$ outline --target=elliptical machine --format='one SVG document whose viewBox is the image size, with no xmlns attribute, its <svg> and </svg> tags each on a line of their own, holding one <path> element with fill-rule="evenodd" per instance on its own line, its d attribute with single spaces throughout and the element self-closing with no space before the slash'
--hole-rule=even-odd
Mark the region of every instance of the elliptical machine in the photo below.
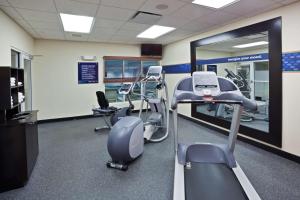
<svg viewBox="0 0 300 200">
<path fill-rule="evenodd" d="M 126 116 L 130 116 L 132 111 L 133 109 L 134 111 L 134 106 L 132 102 L 130 97 L 132 90 L 134 86 L 134 84 L 132 83 L 123 83 L 121 87 L 118 90 L 118 94 L 123 95 L 124 95 L 127 100 L 128 100 L 129 106 L 120 109 L 112 115 L 110 119 L 112 126 L 118 121 L 122 118 Z"/>
<path fill-rule="evenodd" d="M 168 90 L 167 85 L 165 81 L 165 75 L 162 71 L 162 66 L 151 66 L 148 71 L 146 77 L 140 81 L 141 85 L 141 102 L 139 114 L 139 118 L 143 119 L 142 115 L 142 111 L 144 107 L 144 103 L 147 102 L 146 109 L 146 118 L 144 124 L 144 138 L 145 142 L 160 142 L 168 137 L 169 129 L 169 101 Z M 156 84 L 155 90 L 159 93 L 157 97 L 153 96 L 148 96 L 149 91 L 147 88 L 147 84 Z M 149 107 L 151 112 L 148 117 L 148 113 Z M 159 135 L 158 137 L 154 137 L 155 135 Z"/>
<path fill-rule="evenodd" d="M 135 94 L 141 96 L 141 104 L 139 117 L 130 116 L 122 118 L 112 128 L 109 135 L 107 145 L 108 151 L 112 159 L 111 161 L 107 162 L 107 167 L 126 171 L 128 168 L 128 164 L 140 156 L 144 150 L 144 142 L 160 142 L 168 137 L 169 127 L 169 108 L 167 87 L 165 81 L 165 77 L 162 71 L 162 66 L 151 66 L 148 71 L 146 77 L 141 80 L 141 94 Z M 146 94 L 146 82 L 153 82 L 157 83 L 156 88 L 162 90 L 161 93 L 160 98 L 149 98 Z M 147 110 L 150 104 L 151 113 L 144 124 L 141 118 L 142 110 L 144 106 L 144 102 L 147 102 Z M 161 130 L 165 133 L 160 137 L 155 138 L 151 137 Z"/>
</svg>

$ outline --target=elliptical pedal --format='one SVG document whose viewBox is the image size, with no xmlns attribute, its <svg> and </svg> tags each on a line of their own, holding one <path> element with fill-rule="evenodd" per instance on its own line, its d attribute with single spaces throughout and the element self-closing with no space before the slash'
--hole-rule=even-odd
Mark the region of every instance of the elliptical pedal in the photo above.
<svg viewBox="0 0 300 200">
<path fill-rule="evenodd" d="M 111 168 L 120 170 L 125 171 L 129 170 L 128 169 L 128 165 L 123 164 L 115 163 L 111 161 L 108 161 L 106 164 L 107 168 Z"/>
</svg>

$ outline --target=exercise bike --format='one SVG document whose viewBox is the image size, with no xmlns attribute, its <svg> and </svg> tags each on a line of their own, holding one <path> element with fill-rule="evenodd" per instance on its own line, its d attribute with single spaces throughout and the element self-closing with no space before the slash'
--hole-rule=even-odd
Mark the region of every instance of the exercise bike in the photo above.
<svg viewBox="0 0 300 200">
<path fill-rule="evenodd" d="M 123 95 L 125 95 L 125 97 L 128 101 L 129 102 L 129 106 L 128 107 L 118 108 L 114 107 L 110 107 L 107 99 L 102 91 L 98 91 L 96 92 L 98 103 L 100 107 L 98 108 L 94 108 L 92 109 L 94 117 L 95 116 L 102 116 L 106 125 L 106 126 L 101 127 L 97 127 L 93 130 L 96 132 L 103 130 L 108 129 L 110 130 L 112 126 L 116 124 L 120 119 L 126 116 L 130 116 L 133 109 L 134 109 L 134 105 L 133 105 L 130 97 L 134 84 L 132 83 L 123 83 L 121 87 L 118 90 L 118 94 Z"/>
</svg>

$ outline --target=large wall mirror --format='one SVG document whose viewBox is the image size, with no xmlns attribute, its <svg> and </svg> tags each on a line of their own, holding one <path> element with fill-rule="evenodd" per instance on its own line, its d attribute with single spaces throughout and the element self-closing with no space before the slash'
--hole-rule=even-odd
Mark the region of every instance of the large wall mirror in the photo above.
<svg viewBox="0 0 300 200">
<path fill-rule="evenodd" d="M 257 102 L 258 108 L 257 112 L 251 112 L 245 109 L 242 115 L 240 133 L 271 144 L 281 147 L 282 111 L 282 81 L 281 58 L 282 51 L 281 46 L 281 17 L 270 20 L 238 29 L 199 40 L 191 42 L 191 57 L 192 71 L 213 71 L 219 76 L 225 77 L 233 81 L 239 88 L 244 96 Z M 229 128 L 230 123 L 233 112 L 232 105 L 192 105 L 192 116 L 199 119 L 224 127 Z"/>
</svg>

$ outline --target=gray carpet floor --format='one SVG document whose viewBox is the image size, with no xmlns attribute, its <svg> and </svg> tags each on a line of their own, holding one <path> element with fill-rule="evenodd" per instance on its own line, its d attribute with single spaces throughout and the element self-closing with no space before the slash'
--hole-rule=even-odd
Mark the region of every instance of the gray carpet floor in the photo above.
<svg viewBox="0 0 300 200">
<path fill-rule="evenodd" d="M 144 155 L 130 165 L 129 170 L 125 172 L 106 168 L 106 161 L 110 160 L 106 149 L 107 133 L 95 134 L 93 128 L 101 124 L 102 120 L 98 118 L 43 124 L 39 125 L 39 139 L 40 153 L 33 173 L 26 187 L 0 194 L 0 200 L 16 199 L 21 200 L 75 199 L 86 200 L 92 199 L 96 200 L 167 200 L 172 199 L 174 160 L 174 148 L 173 135 L 161 143 L 155 144 L 146 144 Z M 236 147 L 236 158 L 262 199 L 269 200 L 300 200 L 300 165 L 255 147 L 239 141 Z M 227 138 L 223 135 L 189 121 L 180 118 L 178 122 L 181 133 L 180 141 L 191 142 L 197 141 L 206 142 L 225 142 Z"/>
</svg>

